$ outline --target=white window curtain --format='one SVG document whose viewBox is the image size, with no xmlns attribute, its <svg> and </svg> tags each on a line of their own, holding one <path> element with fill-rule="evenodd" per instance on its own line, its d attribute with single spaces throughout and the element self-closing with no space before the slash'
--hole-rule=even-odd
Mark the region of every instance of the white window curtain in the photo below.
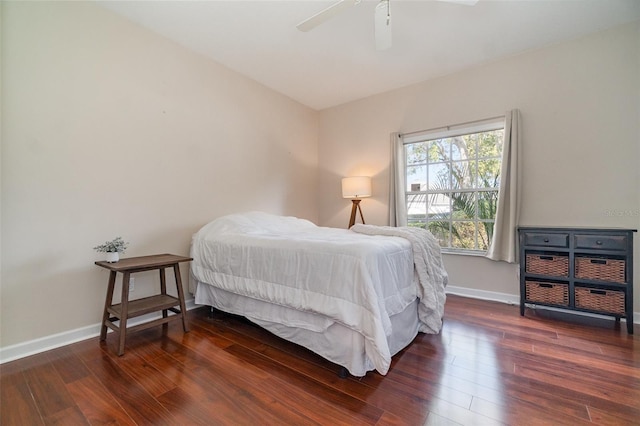
<svg viewBox="0 0 640 426">
<path fill-rule="evenodd" d="M 521 170 L 520 135 L 521 123 L 519 110 L 515 109 L 506 113 L 505 117 L 504 140 L 499 191 L 493 237 L 486 257 L 493 260 L 514 263 L 518 262 L 517 237 L 517 228 L 520 215 L 521 193 Z"/>
<path fill-rule="evenodd" d="M 405 194 L 405 172 L 404 149 L 403 140 L 399 132 L 390 134 L 391 150 L 389 172 L 389 225 L 394 227 L 407 225 L 407 212 Z"/>
</svg>

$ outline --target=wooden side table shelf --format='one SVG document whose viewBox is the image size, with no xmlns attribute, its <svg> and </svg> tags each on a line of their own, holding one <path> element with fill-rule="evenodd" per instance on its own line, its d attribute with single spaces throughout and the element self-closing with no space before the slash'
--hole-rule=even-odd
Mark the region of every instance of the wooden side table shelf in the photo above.
<svg viewBox="0 0 640 426">
<path fill-rule="evenodd" d="M 110 270 L 108 286 L 102 319 L 100 340 L 106 340 L 107 327 L 120 334 L 119 335 L 118 355 L 123 356 L 127 330 L 131 332 L 148 328 L 176 320 L 182 320 L 184 332 L 188 332 L 184 294 L 179 267 L 179 263 L 193 260 L 192 258 L 169 254 L 158 254 L 146 256 L 126 258 L 114 263 L 103 261 L 96 261 L 96 265 Z M 131 274 L 150 270 L 159 270 L 160 280 L 160 294 L 135 300 L 129 300 L 129 283 Z M 162 318 L 155 319 L 132 327 L 127 327 L 127 319 L 162 310 Z M 173 268 L 178 297 L 177 298 L 167 294 L 165 268 Z M 117 272 L 123 273 L 121 303 L 113 305 L 113 295 Z M 176 314 L 169 316 L 168 310 Z M 119 326 L 113 323 L 119 319 Z"/>
</svg>

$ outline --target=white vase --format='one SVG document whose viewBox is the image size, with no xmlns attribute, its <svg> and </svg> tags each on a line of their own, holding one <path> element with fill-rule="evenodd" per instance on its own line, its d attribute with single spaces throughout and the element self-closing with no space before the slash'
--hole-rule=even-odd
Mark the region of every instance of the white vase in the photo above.
<svg viewBox="0 0 640 426">
<path fill-rule="evenodd" d="M 106 252 L 106 262 L 113 263 L 118 262 L 119 260 L 119 252 Z"/>
</svg>

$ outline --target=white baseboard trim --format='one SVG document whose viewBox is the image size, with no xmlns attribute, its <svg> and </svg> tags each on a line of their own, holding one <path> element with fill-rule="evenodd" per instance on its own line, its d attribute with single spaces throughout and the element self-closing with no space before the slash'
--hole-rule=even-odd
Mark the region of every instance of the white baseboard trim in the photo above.
<svg viewBox="0 0 640 426">
<path fill-rule="evenodd" d="M 12 361 L 49 350 L 99 336 L 100 332 L 100 324 L 92 325 L 60 333 L 5 347 L 0 349 L 0 364 Z M 447 286 L 446 293 L 476 299 L 501 302 L 511 305 L 519 305 L 519 295 L 452 286 Z M 129 322 L 131 326 L 160 317 L 159 312 L 134 318 Z M 194 299 L 185 301 L 187 311 L 201 306 L 194 303 Z M 576 311 L 572 313 L 602 318 L 612 318 L 610 317 Z M 640 313 L 634 311 L 634 324 L 640 324 Z M 536 308 L 563 311 L 552 307 L 540 306 L 536 305 Z"/>
<path fill-rule="evenodd" d="M 515 295 L 504 293 L 460 287 L 452 286 L 448 285 L 445 290 L 447 294 L 457 295 L 476 299 L 492 301 L 496 301 L 512 305 L 519 305 L 520 300 L 519 295 Z"/>
<path fill-rule="evenodd" d="M 449 294 L 477 299 L 500 302 L 512 305 L 520 305 L 520 296 L 504 293 L 452 286 L 446 286 L 446 293 Z M 582 315 L 596 318 L 611 319 L 611 316 L 595 314 L 579 311 L 571 311 L 572 314 Z M 546 306 L 531 304 L 527 304 L 527 306 L 532 306 L 536 309 L 543 309 L 560 312 L 568 312 L 567 310 Z M 640 312 L 634 312 L 634 324 L 640 324 Z M 626 321 L 623 317 L 621 321 Z"/>
<path fill-rule="evenodd" d="M 12 361 L 29 356 L 74 343 L 84 340 L 99 336 L 101 323 L 91 325 L 72 330 L 63 332 L 17 344 L 0 348 L 0 364 Z M 154 319 L 158 318 L 162 315 L 158 312 L 145 315 L 131 319 L 128 323 L 132 326 Z M 195 305 L 194 299 L 185 300 L 186 309 L 189 310 L 199 307 L 201 305 Z M 107 332 L 113 332 L 109 328 Z"/>
</svg>

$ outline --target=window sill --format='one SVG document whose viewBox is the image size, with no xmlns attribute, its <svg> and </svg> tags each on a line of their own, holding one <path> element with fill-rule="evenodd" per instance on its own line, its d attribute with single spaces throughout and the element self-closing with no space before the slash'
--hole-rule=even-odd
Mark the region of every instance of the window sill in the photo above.
<svg viewBox="0 0 640 426">
<path fill-rule="evenodd" d="M 476 257 L 486 257 L 487 252 L 485 251 L 466 250 L 462 250 L 448 249 L 444 248 L 440 250 L 442 254 L 451 255 L 471 256 Z"/>
</svg>

